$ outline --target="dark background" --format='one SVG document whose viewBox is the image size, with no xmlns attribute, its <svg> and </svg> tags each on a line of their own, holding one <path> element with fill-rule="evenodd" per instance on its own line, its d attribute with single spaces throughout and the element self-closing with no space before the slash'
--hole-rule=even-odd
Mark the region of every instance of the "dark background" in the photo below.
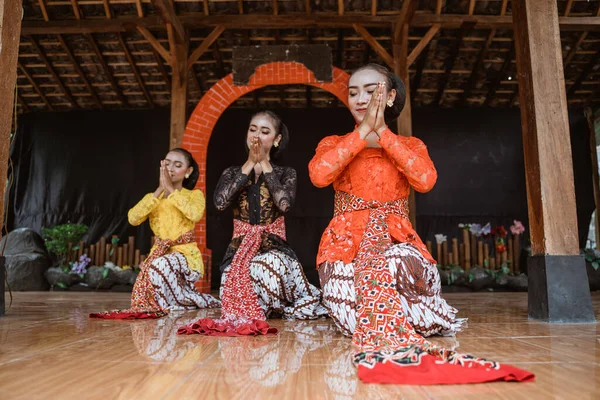
<svg viewBox="0 0 600 400">
<path fill-rule="evenodd" d="M 37 230 L 63 223 L 84 223 L 90 227 L 87 239 L 91 242 L 115 234 L 124 239 L 129 235 L 135 235 L 143 253 L 148 252 L 151 233 L 147 223 L 137 228 L 127 225 L 127 211 L 146 193 L 154 190 L 158 184 L 158 166 L 168 147 L 169 110 L 144 111 L 81 111 L 65 113 L 36 113 L 22 116 L 11 152 L 14 165 L 14 183 L 9 195 L 8 228 L 29 227 Z M 417 231 L 424 240 L 432 240 L 435 233 L 458 235 L 457 225 L 462 222 L 503 224 L 508 228 L 516 218 L 527 224 L 527 206 L 519 109 L 514 109 L 413 109 L 413 133 L 425 142 L 438 171 L 438 181 L 432 192 L 417 195 Z M 288 240 L 297 253 L 311 282 L 316 283 L 315 258 L 321 234 L 332 216 L 333 192 L 331 188 L 317 189 L 309 182 L 307 166 L 319 141 L 327 135 L 347 133 L 353 129 L 353 120 L 346 109 L 277 109 L 290 131 L 291 143 L 280 164 L 294 167 L 298 173 L 298 191 L 295 205 L 287 217 Z M 213 287 L 217 287 L 219 278 L 218 265 L 229 242 L 232 230 L 231 211 L 217 212 L 212 203 L 213 190 L 222 171 L 229 166 L 242 164 L 245 160 L 244 138 L 252 110 L 228 109 L 219 120 L 209 143 L 207 174 L 207 245 L 213 252 Z M 571 110 L 570 119 L 580 242 L 584 245 L 591 214 L 594 208 L 588 126 L 581 110 Z"/>
</svg>

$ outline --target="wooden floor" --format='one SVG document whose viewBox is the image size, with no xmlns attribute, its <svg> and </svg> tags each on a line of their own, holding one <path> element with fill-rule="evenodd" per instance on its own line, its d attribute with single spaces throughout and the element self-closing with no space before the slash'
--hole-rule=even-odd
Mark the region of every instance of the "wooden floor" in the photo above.
<svg viewBox="0 0 600 400">
<path fill-rule="evenodd" d="M 526 294 L 500 293 L 447 294 L 448 301 L 460 310 L 459 316 L 469 318 L 469 328 L 454 339 L 438 339 L 434 341 L 483 357 L 511 364 L 533 371 L 538 377 L 535 383 L 503 383 L 451 386 L 412 386 L 366 385 L 359 382 L 352 364 L 350 340 L 337 333 L 330 319 L 307 322 L 273 320 L 282 333 L 274 337 L 239 338 L 179 337 L 174 334 L 177 327 L 209 315 L 217 315 L 218 311 L 194 311 L 148 321 L 105 321 L 88 319 L 88 312 L 125 307 L 129 302 L 129 295 L 118 293 L 15 293 L 13 305 L 6 316 L 0 318 L 0 399 L 236 399 L 390 399 L 397 398 L 420 399 L 452 398 L 519 399 L 550 398 L 583 400 L 600 398 L 600 328 L 599 324 L 555 325 L 528 321 L 526 314 Z M 600 293 L 594 296 L 596 318 L 600 321 Z"/>
</svg>

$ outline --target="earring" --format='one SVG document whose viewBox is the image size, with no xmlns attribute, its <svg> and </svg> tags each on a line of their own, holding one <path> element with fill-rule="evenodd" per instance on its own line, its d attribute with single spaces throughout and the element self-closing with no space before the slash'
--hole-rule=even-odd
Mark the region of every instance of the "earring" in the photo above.
<svg viewBox="0 0 600 400">
<path fill-rule="evenodd" d="M 388 99 L 387 104 L 388 107 L 392 107 L 394 103 L 391 99 Z"/>
<path fill-rule="evenodd" d="M 190 175 L 188 173 L 187 175 L 186 173 L 185 178 L 188 179 Z"/>
<path fill-rule="evenodd" d="M 276 148 L 279 146 L 279 142 L 275 142 L 274 144 L 274 148 L 275 146 Z"/>
</svg>

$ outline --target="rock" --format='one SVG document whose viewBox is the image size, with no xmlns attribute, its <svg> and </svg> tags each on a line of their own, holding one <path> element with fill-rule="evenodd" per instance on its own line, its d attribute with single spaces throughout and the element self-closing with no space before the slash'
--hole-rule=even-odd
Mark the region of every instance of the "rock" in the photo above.
<svg viewBox="0 0 600 400">
<path fill-rule="evenodd" d="M 47 290 L 49 286 L 44 275 L 45 271 L 51 266 L 51 260 L 48 254 L 43 240 L 39 234 L 32 230 L 27 228 L 21 228 L 13 231 L 0 241 L 0 248 L 3 248 L 6 243 L 4 254 L 6 258 L 6 270 L 8 278 L 8 284 L 12 290 L 19 291 L 34 291 Z"/>
<path fill-rule="evenodd" d="M 450 270 L 449 276 L 453 279 L 451 279 L 452 281 L 448 284 L 459 286 L 467 284 L 468 281 L 465 275 L 463 267 L 457 266 Z"/>
<path fill-rule="evenodd" d="M 3 248 L 6 241 L 7 241 L 4 251 L 4 255 L 7 256 L 27 254 L 39 254 L 50 258 L 46 249 L 44 240 L 38 233 L 31 229 L 27 228 L 20 228 L 12 231 L 0 241 L 0 248 Z"/>
<path fill-rule="evenodd" d="M 517 276 L 506 276 L 507 281 L 508 285 L 507 286 L 514 291 L 525 292 L 528 290 L 528 279 L 527 275 L 523 274 L 521 274 Z"/>
<path fill-rule="evenodd" d="M 597 270 L 595 270 L 590 262 L 586 262 L 586 267 L 588 278 L 590 289 L 590 290 L 594 291 L 595 290 L 600 290 L 600 268 Z"/>
<path fill-rule="evenodd" d="M 43 291 L 48 290 L 49 286 L 44 274 L 51 264 L 47 256 L 34 253 L 28 254 L 6 256 L 6 268 L 8 279 L 8 283 L 7 287 L 14 291 Z"/>
<path fill-rule="evenodd" d="M 91 290 L 102 289 L 110 289 L 117 281 L 117 275 L 112 269 L 108 269 L 108 275 L 103 279 L 102 275 L 104 267 L 93 266 L 88 268 L 87 269 L 87 273 L 85 276 L 85 282 Z"/>
<path fill-rule="evenodd" d="M 121 285 L 128 285 L 133 286 L 137 277 L 137 273 L 131 269 L 125 269 L 127 270 L 123 270 L 116 272 L 116 275 L 117 283 Z"/>
<path fill-rule="evenodd" d="M 505 288 L 508 286 L 508 282 L 507 275 L 501 275 L 497 277 L 494 284 L 494 288 L 497 289 Z"/>
<path fill-rule="evenodd" d="M 64 286 L 69 287 L 76 283 L 74 277 L 78 278 L 80 281 L 79 277 L 72 274 L 66 273 L 59 267 L 52 267 L 45 272 L 45 276 L 47 280 L 51 287 L 62 287 L 61 282 Z"/>
<path fill-rule="evenodd" d="M 484 268 L 477 266 L 470 269 L 467 274 L 467 281 L 469 281 L 468 286 L 476 291 L 491 287 L 494 282 L 494 277 L 490 275 L 486 272 Z"/>
</svg>

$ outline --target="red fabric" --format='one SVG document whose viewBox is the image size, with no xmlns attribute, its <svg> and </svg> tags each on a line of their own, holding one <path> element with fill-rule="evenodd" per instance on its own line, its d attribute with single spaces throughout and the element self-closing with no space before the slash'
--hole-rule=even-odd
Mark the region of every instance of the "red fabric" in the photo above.
<svg viewBox="0 0 600 400">
<path fill-rule="evenodd" d="M 161 318 L 167 314 L 164 312 L 136 312 L 116 311 L 111 312 L 90 313 L 90 318 L 109 319 L 152 319 Z"/>
<path fill-rule="evenodd" d="M 460 365 L 440 362 L 438 358 L 426 353 L 421 359 L 418 367 L 400 365 L 389 362 L 377 363 L 371 368 L 362 365 L 358 365 L 358 376 L 363 382 L 370 383 L 405 384 L 411 385 L 456 384 L 477 383 L 501 381 L 532 382 L 535 378 L 532 373 L 509 365 L 500 366 L 495 363 L 485 365 L 475 362 L 470 362 L 466 365 Z M 499 367 L 494 368 L 495 364 Z"/>
<path fill-rule="evenodd" d="M 148 269 L 154 260 L 166 254 L 172 246 L 190 243 L 195 243 L 195 235 L 194 231 L 188 231 L 175 240 L 163 239 L 157 239 L 151 253 L 140 265 L 140 272 L 134 284 L 131 299 L 131 308 L 124 310 L 116 310 L 99 313 L 90 313 L 89 318 L 114 319 L 135 319 L 158 318 L 167 315 L 167 311 L 161 308 L 156 299 L 155 291 L 150 280 L 148 273 Z"/>
<path fill-rule="evenodd" d="M 262 239 L 263 233 L 274 234 L 286 240 L 285 222 L 284 217 L 280 217 L 271 224 L 267 225 L 253 225 L 234 218 L 234 229 L 233 238 L 244 237 L 232 261 L 227 279 L 223 287 L 222 298 L 222 315 L 219 320 L 203 319 L 179 329 L 178 334 L 199 334 L 211 336 L 230 336 L 275 334 L 277 330 L 269 326 L 265 321 L 266 317 L 261 307 L 250 276 L 250 262 L 257 255 Z M 258 325 L 262 329 L 256 329 Z"/>
<path fill-rule="evenodd" d="M 353 342 L 360 350 L 353 358 L 359 370 L 359 376 L 364 382 L 425 384 L 475 383 L 502 380 L 530 381 L 534 379 L 533 374 L 494 362 L 459 353 L 435 346 L 428 342 L 414 330 L 403 309 L 399 293 L 385 256 L 385 251 L 393 244 L 387 225 L 387 215 L 393 213 L 401 218 L 408 218 L 407 209 L 407 198 L 402 198 L 392 202 L 367 201 L 352 194 L 337 191 L 335 198 L 336 202 L 335 209 L 337 214 L 368 210 L 369 220 L 355 262 L 356 326 L 353 336 Z"/>
<path fill-rule="evenodd" d="M 248 336 L 271 335 L 277 334 L 278 330 L 272 327 L 265 321 L 259 321 L 255 320 L 250 322 L 241 324 L 237 326 L 230 322 L 215 320 L 208 318 L 204 318 L 186 326 L 178 328 L 177 333 L 179 335 L 199 334 L 209 336 Z"/>
</svg>

